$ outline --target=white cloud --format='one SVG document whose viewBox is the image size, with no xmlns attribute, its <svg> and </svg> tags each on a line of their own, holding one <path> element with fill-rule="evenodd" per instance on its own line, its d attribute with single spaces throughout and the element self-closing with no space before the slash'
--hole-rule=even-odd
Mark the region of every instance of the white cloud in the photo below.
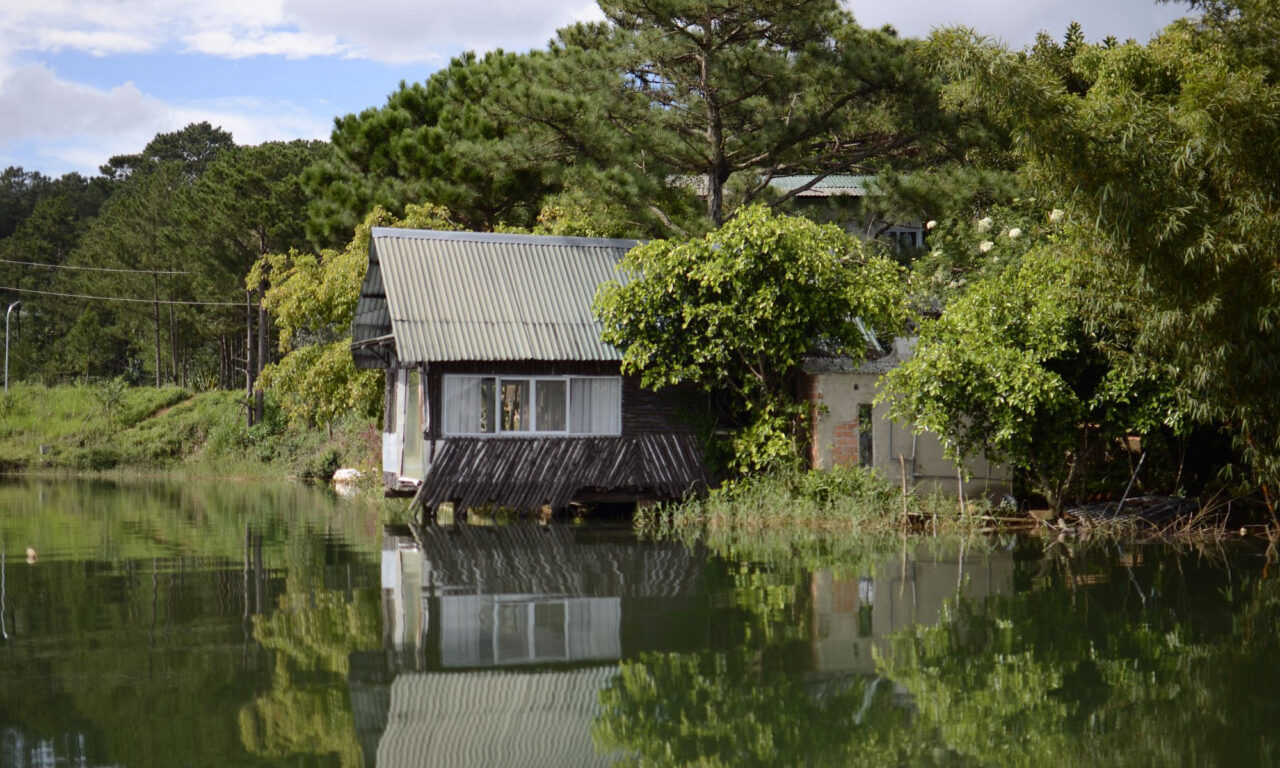
<svg viewBox="0 0 1280 768">
<path fill-rule="evenodd" d="M 234 59 L 260 55 L 277 55 L 292 59 L 300 59 L 315 56 L 343 55 L 349 52 L 349 48 L 340 43 L 336 36 L 285 32 L 270 33 L 259 30 L 251 30 L 236 34 L 230 31 L 206 31 L 186 36 L 183 40 L 189 51 Z"/>
<path fill-rule="evenodd" d="M 517 51 L 543 46 L 559 27 L 575 21 L 602 17 L 592 0 L 376 0 L 216 0 L 6 0 L 0 6 L 0 52 L 77 50 L 97 55 L 177 49 L 233 58 L 261 55 L 301 58 L 313 56 L 355 55 L 392 63 L 441 60 L 467 49 L 489 50 L 498 46 Z"/>
<path fill-rule="evenodd" d="M 95 132 L 116 133 L 142 126 L 154 125 L 162 110 L 156 101 L 146 96 L 130 82 L 105 91 L 58 80 L 52 71 L 42 66 L 30 66 L 13 71 L 0 85 L 0 143 L 33 135 L 58 136 Z"/>
<path fill-rule="evenodd" d="M 339 36 L 370 58 L 399 63 L 447 58 L 464 50 L 473 49 L 484 51 L 499 47 L 520 51 L 545 45 L 557 29 L 575 21 L 603 18 L 597 6 L 583 0 L 468 0 L 367 0 L 358 4 L 346 0 L 284 0 L 285 15 L 302 29 L 315 33 Z"/>
<path fill-rule="evenodd" d="M 179 105 L 170 104 L 143 93 L 130 82 L 106 91 L 58 79 L 52 71 L 42 66 L 29 66 L 14 70 L 0 82 L 0 162 L 13 165 L 15 156 L 35 157 L 40 170 L 54 175 L 73 170 L 91 174 L 112 155 L 137 152 L 158 133 L 178 130 L 192 122 L 207 121 L 230 132 L 239 144 L 256 144 L 264 141 L 327 137 L 332 123 L 328 115 L 314 115 L 293 104 L 254 100 L 218 100 Z M 17 164 L 32 165 L 31 159 Z"/>
</svg>

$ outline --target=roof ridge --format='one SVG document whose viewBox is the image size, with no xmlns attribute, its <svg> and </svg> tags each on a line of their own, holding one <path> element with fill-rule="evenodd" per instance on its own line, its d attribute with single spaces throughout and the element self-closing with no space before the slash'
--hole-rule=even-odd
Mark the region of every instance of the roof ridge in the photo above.
<svg viewBox="0 0 1280 768">
<path fill-rule="evenodd" d="M 372 227 L 371 234 L 373 239 L 385 238 L 430 240 L 462 242 L 480 242 L 545 246 L 563 246 L 620 248 L 631 249 L 641 241 L 629 239 L 510 233 L 434 230 L 390 227 Z"/>
</svg>

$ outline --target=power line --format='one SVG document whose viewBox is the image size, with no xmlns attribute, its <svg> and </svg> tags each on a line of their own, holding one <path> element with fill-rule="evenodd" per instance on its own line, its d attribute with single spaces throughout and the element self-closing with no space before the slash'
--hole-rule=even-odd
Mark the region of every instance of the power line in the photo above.
<svg viewBox="0 0 1280 768">
<path fill-rule="evenodd" d="M 242 307 L 246 305 L 242 302 L 216 302 L 154 299 L 119 297 L 109 297 L 80 294 L 63 293 L 21 288 L 0 286 L 0 291 L 10 291 L 66 298 L 153 304 L 204 306 L 229 306 Z"/>
<path fill-rule="evenodd" d="M 153 274 L 160 275 L 189 274 L 189 271 L 173 270 L 150 270 L 115 268 L 108 268 L 72 265 L 59 265 L 4 259 L 0 259 L 0 263 L 58 269 L 120 273 Z"/>
</svg>

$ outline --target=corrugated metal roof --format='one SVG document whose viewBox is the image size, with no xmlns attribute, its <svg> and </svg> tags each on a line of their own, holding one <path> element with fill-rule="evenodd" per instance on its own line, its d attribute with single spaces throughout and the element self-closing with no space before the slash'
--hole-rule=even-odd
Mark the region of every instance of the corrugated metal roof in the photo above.
<svg viewBox="0 0 1280 768">
<path fill-rule="evenodd" d="M 392 332 L 400 362 L 531 360 L 621 360 L 619 350 L 600 341 L 600 328 L 591 310 L 598 287 L 608 280 L 627 280 L 616 266 L 636 241 L 501 234 L 446 232 L 385 228 L 373 229 L 369 266 L 352 330 L 354 347 Z"/>
<path fill-rule="evenodd" d="M 387 726 L 377 750 L 378 768 L 444 766 L 452 768 L 511 766 L 558 768 L 566 766 L 609 766 L 615 757 L 597 753 L 590 733 L 593 720 L 601 714 L 598 692 L 612 680 L 617 670 L 615 665 L 583 669 L 527 673 L 487 672 L 428 674 L 402 674 L 393 681 Z"/>
<path fill-rule="evenodd" d="M 870 175 L 830 174 L 807 190 L 797 193 L 796 197 L 825 197 L 842 195 L 863 196 L 867 194 L 867 186 L 874 176 Z M 815 177 L 812 175 L 791 175 L 775 177 L 770 182 L 770 187 L 781 192 L 790 192 L 810 182 Z"/>
</svg>

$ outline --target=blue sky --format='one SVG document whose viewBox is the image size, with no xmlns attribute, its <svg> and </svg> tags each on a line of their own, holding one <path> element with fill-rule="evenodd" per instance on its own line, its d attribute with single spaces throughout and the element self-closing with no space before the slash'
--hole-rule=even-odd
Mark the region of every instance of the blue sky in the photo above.
<svg viewBox="0 0 1280 768">
<path fill-rule="evenodd" d="M 175 130 L 202 119 L 230 131 L 241 144 L 297 138 L 327 138 L 334 117 L 381 105 L 401 80 L 420 81 L 463 50 L 541 48 L 558 28 L 574 21 L 601 18 L 592 0 L 120 0 L 3 0 L 0 4 L 0 167 L 16 165 L 55 176 L 72 170 L 90 174 L 112 155 L 139 151 L 156 132 Z M 1030 43 L 1041 28 L 1059 37 L 1069 20 L 1081 21 L 1090 40 L 1110 34 L 1144 41 L 1185 9 L 1142 0 L 851 0 L 848 5 L 863 26 L 893 25 L 906 35 L 925 36 L 935 26 L 961 22 L 1016 47 Z"/>
</svg>

